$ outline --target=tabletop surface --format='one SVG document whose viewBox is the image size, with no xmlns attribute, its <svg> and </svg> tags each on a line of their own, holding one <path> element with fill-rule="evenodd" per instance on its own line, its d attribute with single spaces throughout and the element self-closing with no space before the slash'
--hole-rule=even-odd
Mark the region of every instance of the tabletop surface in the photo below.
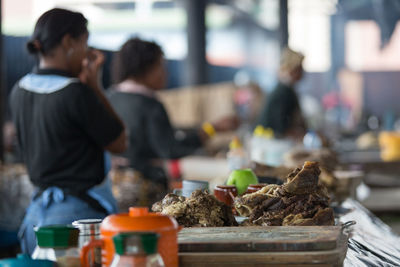
<svg viewBox="0 0 400 267">
<path fill-rule="evenodd" d="M 184 228 L 179 234 L 178 239 L 180 252 L 215 252 L 219 251 L 224 252 L 243 252 L 247 251 L 252 252 L 282 251 L 286 252 L 291 251 L 310 251 L 335 249 L 339 240 L 343 234 L 340 226 L 270 226 L 266 227 L 254 226 L 238 227 L 206 227 Z"/>
</svg>

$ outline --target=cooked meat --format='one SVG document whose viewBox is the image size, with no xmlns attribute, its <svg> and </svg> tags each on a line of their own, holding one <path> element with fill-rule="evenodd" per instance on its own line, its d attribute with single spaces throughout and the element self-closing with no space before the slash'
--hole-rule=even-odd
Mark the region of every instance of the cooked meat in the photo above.
<svg viewBox="0 0 400 267">
<path fill-rule="evenodd" d="M 244 225 L 261 225 L 268 226 L 291 225 L 334 225 L 333 211 L 329 206 L 329 197 L 326 188 L 322 185 L 318 184 L 318 178 L 320 174 L 318 163 L 314 162 L 305 162 L 302 168 L 298 168 L 289 174 L 286 183 L 280 186 L 276 185 L 269 185 L 254 193 L 235 198 L 235 207 L 240 215 L 249 217 Z"/>
<path fill-rule="evenodd" d="M 332 225 L 334 224 L 334 220 L 333 211 L 331 208 L 324 208 L 326 209 L 319 208 L 316 213 L 312 216 L 307 218 L 301 213 L 295 214 L 297 215 L 291 214 L 284 218 L 282 225 L 301 226 L 325 225 Z"/>
<path fill-rule="evenodd" d="M 334 214 L 332 208 L 327 208 L 323 209 L 319 209 L 318 212 L 314 215 L 313 220 L 315 220 L 316 225 L 334 225 Z"/>
<path fill-rule="evenodd" d="M 318 163 L 314 162 L 306 161 L 303 166 L 303 167 L 300 171 L 296 170 L 288 176 L 288 180 L 282 187 L 284 191 L 290 194 L 304 194 L 309 193 L 315 191 L 318 184 L 318 177 L 321 172 Z"/>
<path fill-rule="evenodd" d="M 278 185 L 269 185 L 264 187 L 258 191 L 253 193 L 244 195 L 240 197 L 235 198 L 234 203 L 235 208 L 240 215 L 245 217 L 249 216 L 253 209 L 264 201 L 266 200 L 266 196 L 268 196 L 273 197 L 275 193 L 276 190 L 280 188 Z"/>
<path fill-rule="evenodd" d="M 285 165 L 289 167 L 294 167 L 300 164 L 305 161 L 318 161 L 320 164 L 321 174 L 319 178 L 320 183 L 325 185 L 329 191 L 335 193 L 337 189 L 338 185 L 338 180 L 333 173 L 336 168 L 337 168 L 338 162 L 336 153 L 329 149 L 323 147 L 323 149 L 308 151 L 296 149 L 292 151 L 285 155 Z"/>
<path fill-rule="evenodd" d="M 157 202 L 152 206 L 152 210 L 156 212 L 161 212 L 163 209 L 165 207 L 172 204 L 177 202 L 181 202 L 185 201 L 185 197 L 176 195 L 177 194 L 173 194 L 169 193 L 171 194 L 167 194 L 162 201 Z"/>
<path fill-rule="evenodd" d="M 174 194 L 169 194 L 161 201 L 154 204 L 151 210 L 167 215 L 175 217 L 178 223 L 186 227 L 191 227 L 195 226 L 206 227 L 231 226 L 237 225 L 236 221 L 229 206 L 217 200 L 214 196 L 200 190 L 195 190 L 188 199 Z"/>
<path fill-rule="evenodd" d="M 290 175 L 294 175 L 302 169 L 297 169 L 291 173 L 291 169 L 295 168 L 306 161 L 317 161 L 320 165 L 321 173 L 319 177 L 319 182 L 327 187 L 331 193 L 336 193 L 338 189 L 338 180 L 333 173 L 336 168 L 337 168 L 338 162 L 337 156 L 335 152 L 331 150 L 326 148 L 315 150 L 295 149 L 285 155 L 284 159 L 285 161 L 284 166 L 273 167 L 257 163 L 256 162 L 252 163 L 252 168 L 257 176 L 265 176 L 276 177 L 284 181 L 290 178 L 295 178 Z"/>
<path fill-rule="evenodd" d="M 265 210 L 275 210 L 279 209 L 283 206 L 283 202 L 281 198 L 277 197 L 272 197 L 262 202 L 261 207 Z"/>
<path fill-rule="evenodd" d="M 309 226 L 314 225 L 313 220 L 314 219 L 309 218 L 307 219 L 303 218 L 302 214 L 298 214 L 294 215 L 295 214 L 291 214 L 284 218 L 284 219 L 282 223 L 283 226 Z"/>
</svg>

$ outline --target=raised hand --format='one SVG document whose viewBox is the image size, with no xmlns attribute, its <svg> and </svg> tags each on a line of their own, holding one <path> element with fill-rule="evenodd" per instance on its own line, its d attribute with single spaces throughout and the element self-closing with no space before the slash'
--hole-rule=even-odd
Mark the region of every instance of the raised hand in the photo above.
<svg viewBox="0 0 400 267">
<path fill-rule="evenodd" d="M 98 50 L 93 49 L 89 49 L 87 55 L 87 57 L 83 60 L 82 65 L 82 70 L 78 78 L 82 81 L 81 82 L 89 86 L 90 88 L 95 89 L 100 89 L 101 87 L 101 76 L 102 66 L 105 60 L 104 54 Z"/>
</svg>

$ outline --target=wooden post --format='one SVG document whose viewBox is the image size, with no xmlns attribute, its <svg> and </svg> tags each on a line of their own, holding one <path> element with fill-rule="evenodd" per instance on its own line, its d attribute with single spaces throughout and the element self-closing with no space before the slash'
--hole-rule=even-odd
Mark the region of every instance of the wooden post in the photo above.
<svg viewBox="0 0 400 267">
<path fill-rule="evenodd" d="M 289 36 L 288 29 L 288 0 L 279 0 L 279 18 L 280 22 L 279 27 L 279 40 L 281 49 L 288 46 L 288 40 Z"/>
<path fill-rule="evenodd" d="M 3 42 L 2 21 L 2 1 L 0 0 L 0 161 L 4 163 L 4 140 L 3 136 L 4 132 L 3 133 L 4 120 L 6 108 L 6 100 L 5 102 L 6 95 L 4 87 L 4 78 L 5 80 L 4 74 L 3 51 Z"/>
<path fill-rule="evenodd" d="M 187 54 L 184 83 L 187 85 L 195 85 L 207 83 L 207 73 L 206 50 L 206 36 L 205 13 L 207 2 L 207 0 L 184 0 L 187 16 L 187 34 L 188 54 Z"/>
</svg>

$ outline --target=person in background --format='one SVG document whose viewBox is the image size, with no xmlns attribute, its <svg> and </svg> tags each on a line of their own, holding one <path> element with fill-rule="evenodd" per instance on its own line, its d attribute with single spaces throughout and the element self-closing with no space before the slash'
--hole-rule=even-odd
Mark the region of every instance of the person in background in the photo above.
<svg viewBox="0 0 400 267">
<path fill-rule="evenodd" d="M 303 75 L 302 63 L 305 56 L 288 48 L 285 48 L 282 53 L 281 58 L 279 74 L 279 81 L 276 87 L 267 98 L 267 102 L 265 107 L 260 114 L 258 121 L 258 125 L 261 125 L 265 128 L 270 128 L 273 130 L 276 137 L 290 137 L 296 139 L 302 139 L 306 131 L 306 125 L 299 104 L 299 100 L 294 88 L 297 82 L 300 81 Z"/>
<path fill-rule="evenodd" d="M 87 19 L 80 13 L 56 8 L 48 11 L 41 15 L 36 24 L 31 39 L 27 44 L 28 51 L 39 58 L 38 67 L 18 81 L 12 91 L 10 98 L 11 114 L 16 127 L 18 144 L 33 185 L 37 188 L 19 231 L 22 252 L 31 254 L 36 244 L 33 227 L 54 224 L 70 224 L 77 219 L 86 219 L 103 218 L 110 213 L 116 212 L 115 201 L 111 193 L 109 180 L 105 179 L 108 169 L 104 150 L 119 154 L 126 149 L 126 140 L 124 126 L 103 94 L 99 78 L 100 70 L 105 57 L 98 51 L 88 48 L 87 42 L 88 38 Z"/>
<path fill-rule="evenodd" d="M 16 139 L 16 132 L 14 124 L 10 121 L 6 121 L 3 126 L 3 135 L 4 155 L 4 163 L 13 162 L 14 162 L 16 157 L 12 154 L 15 154 L 14 148 Z"/>
<path fill-rule="evenodd" d="M 231 130 L 237 128 L 237 119 L 230 117 L 224 118 L 213 124 L 207 122 L 199 129 L 178 138 L 176 132 L 171 124 L 167 113 L 162 103 L 157 99 L 156 92 L 165 88 L 167 72 L 163 52 L 160 46 L 156 43 L 135 38 L 127 41 L 116 55 L 113 64 L 114 85 L 109 96 L 109 100 L 126 125 L 129 138 L 129 148 L 121 156 L 127 160 L 127 165 L 140 173 L 148 180 L 155 184 L 162 185 L 163 189 L 167 191 L 167 176 L 159 160 L 176 159 L 191 154 L 197 149 L 203 146 L 204 142 L 218 132 Z M 160 200 L 155 197 L 154 201 Z"/>
</svg>

